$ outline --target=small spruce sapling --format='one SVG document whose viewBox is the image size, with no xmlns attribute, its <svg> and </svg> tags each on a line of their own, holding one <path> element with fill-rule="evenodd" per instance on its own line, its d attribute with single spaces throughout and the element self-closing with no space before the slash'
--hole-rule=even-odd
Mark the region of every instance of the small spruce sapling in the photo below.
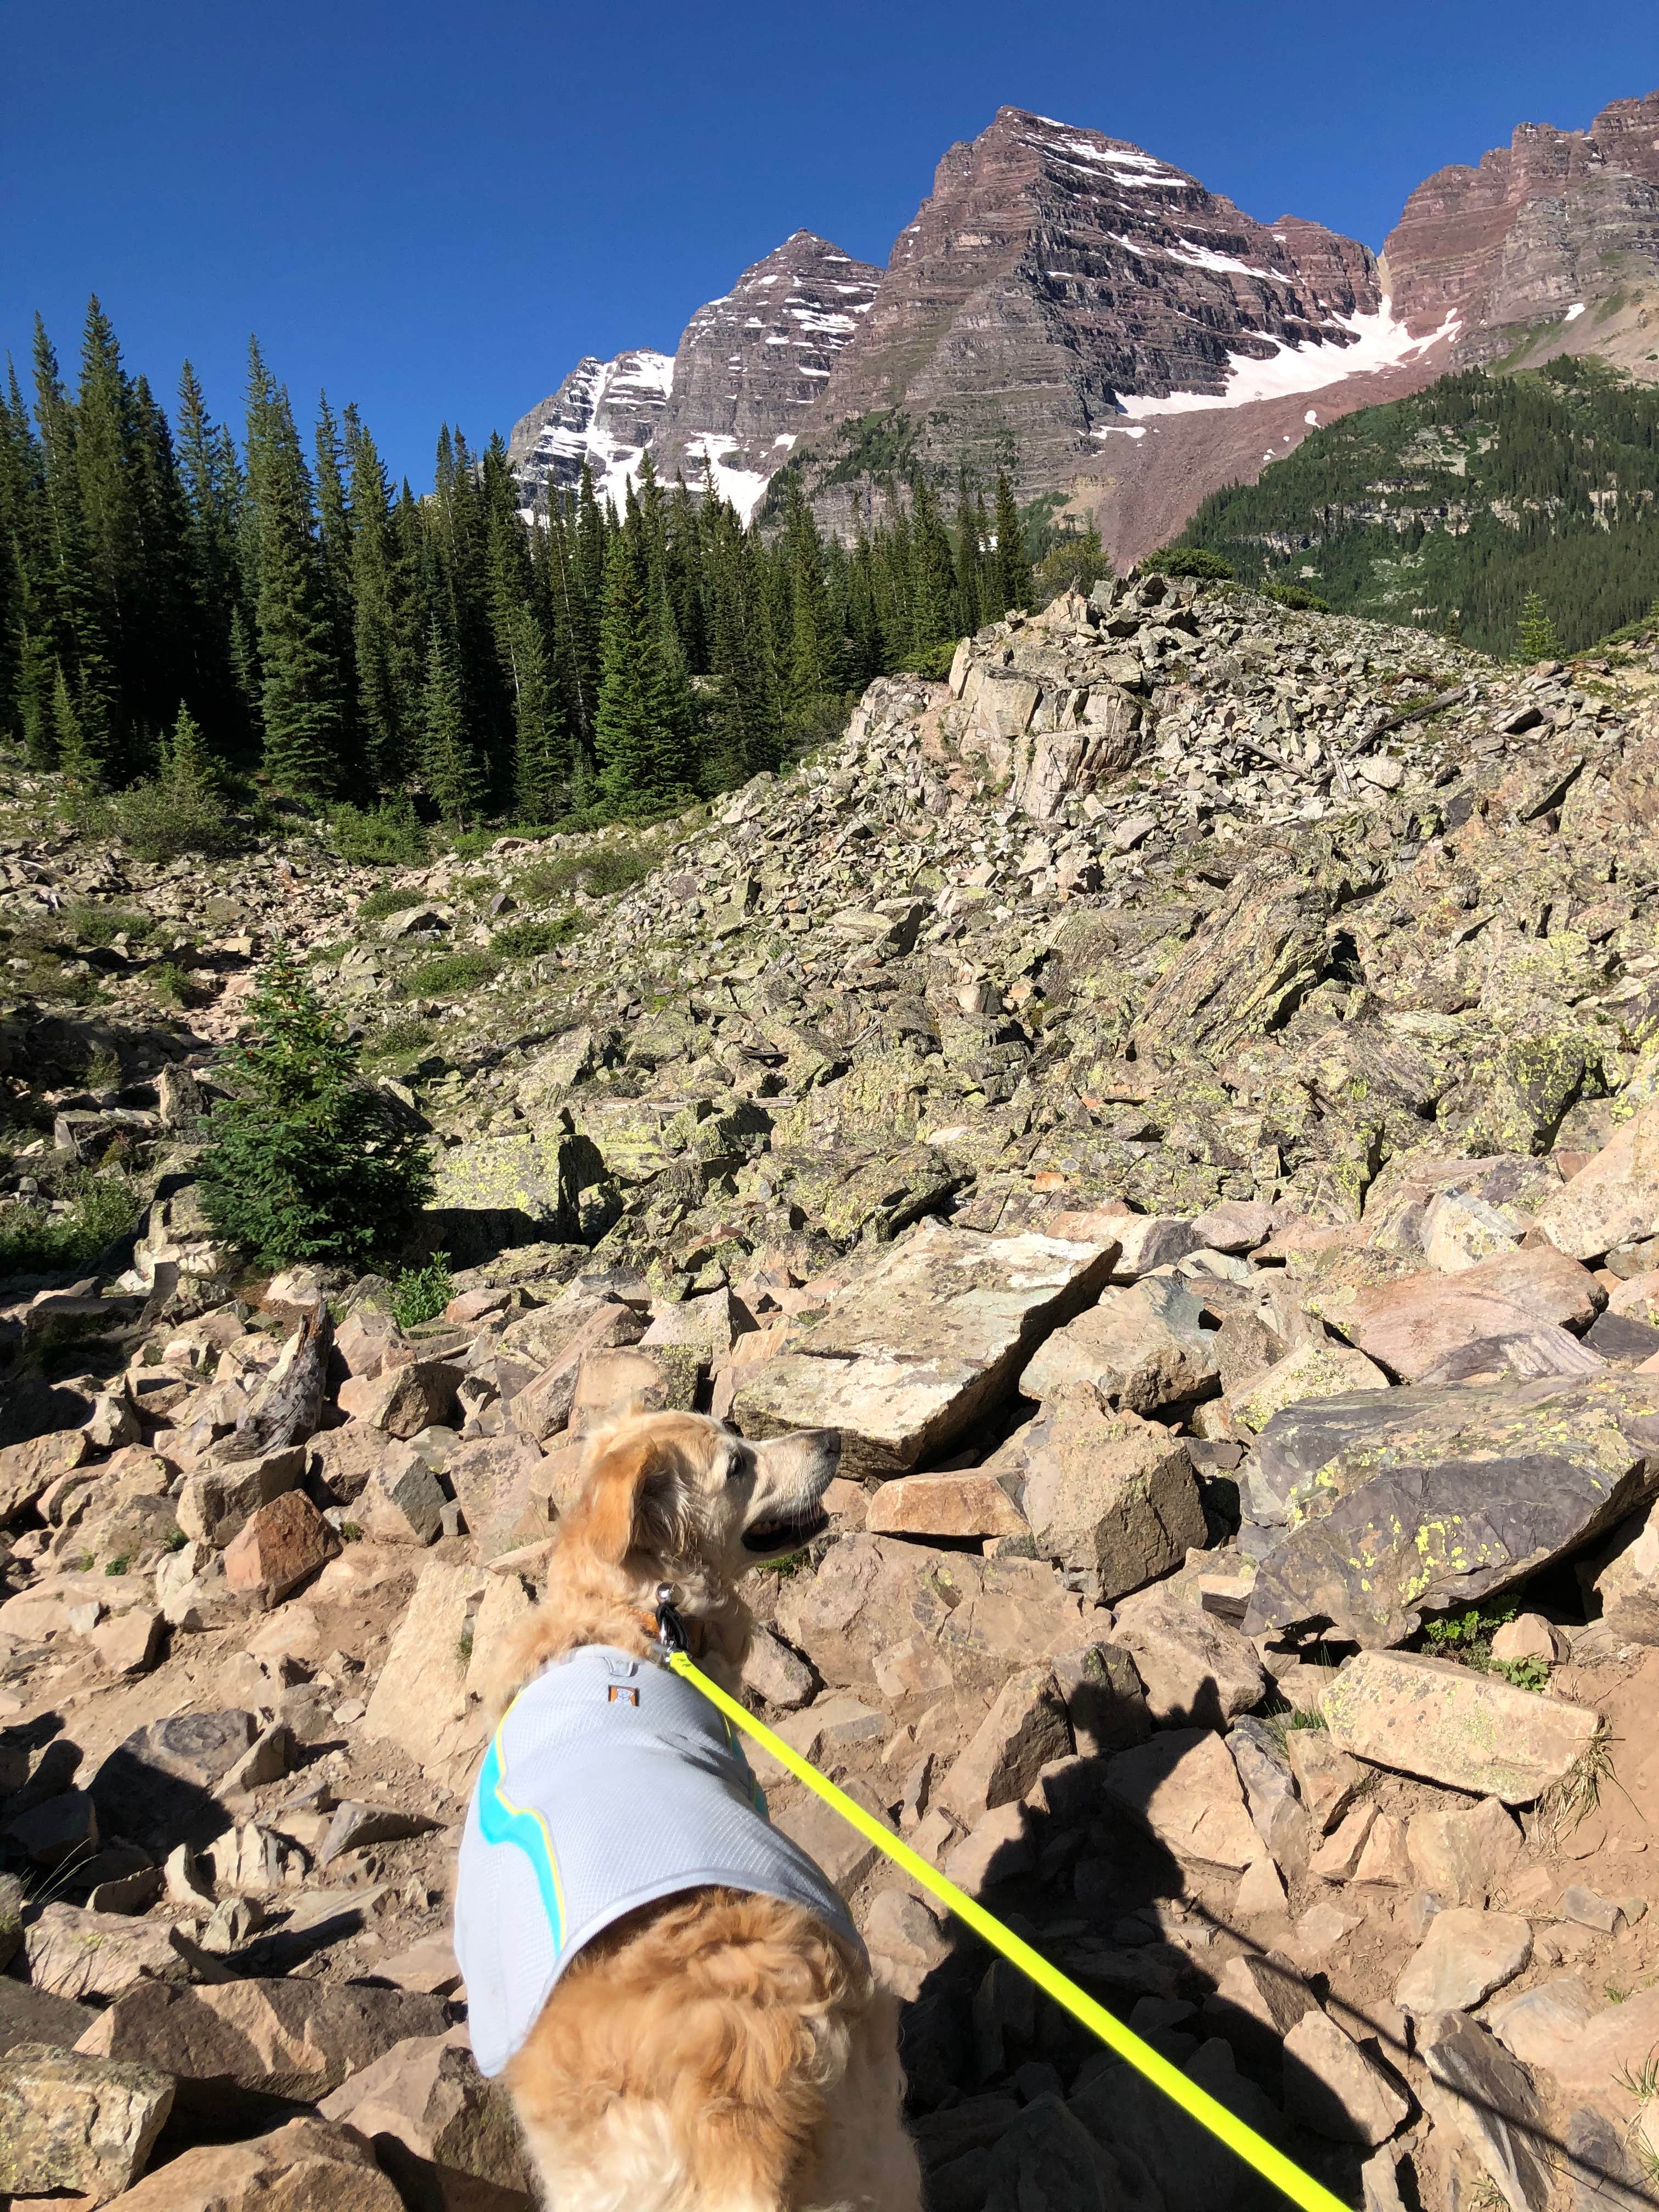
<svg viewBox="0 0 1659 2212">
<path fill-rule="evenodd" d="M 1553 622 L 1539 592 L 1528 592 L 1523 602 L 1517 637 L 1521 659 L 1529 663 L 1556 659 L 1559 650 Z"/>
<path fill-rule="evenodd" d="M 200 1170 L 204 1208 L 217 1232 L 261 1261 L 283 1265 L 298 1261 L 360 1264 L 397 1247 L 430 1196 L 434 1183 L 426 1146 L 404 1123 L 392 1101 L 362 1080 L 356 1049 L 341 1035 L 287 945 L 277 945 L 252 1007 L 252 1030 L 232 1058 L 233 1098 L 216 1109 L 208 1125 L 209 1146 Z"/>
</svg>

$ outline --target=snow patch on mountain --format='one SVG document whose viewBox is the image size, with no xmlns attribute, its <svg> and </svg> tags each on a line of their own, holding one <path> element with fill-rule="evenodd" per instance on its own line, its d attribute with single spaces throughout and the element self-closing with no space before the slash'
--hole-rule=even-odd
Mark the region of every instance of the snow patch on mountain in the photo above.
<svg viewBox="0 0 1659 2212">
<path fill-rule="evenodd" d="M 1121 410 L 1132 419 L 1250 404 L 1256 402 L 1320 390 L 1354 377 L 1418 362 L 1434 346 L 1454 340 L 1462 326 L 1456 316 L 1449 315 L 1436 330 L 1415 337 L 1394 314 L 1391 300 L 1384 295 L 1376 314 L 1332 315 L 1328 326 L 1351 334 L 1347 344 L 1319 341 L 1302 343 L 1261 336 L 1275 350 L 1265 358 L 1240 352 L 1227 355 L 1227 381 L 1224 392 L 1177 391 L 1164 396 L 1121 394 Z"/>
</svg>

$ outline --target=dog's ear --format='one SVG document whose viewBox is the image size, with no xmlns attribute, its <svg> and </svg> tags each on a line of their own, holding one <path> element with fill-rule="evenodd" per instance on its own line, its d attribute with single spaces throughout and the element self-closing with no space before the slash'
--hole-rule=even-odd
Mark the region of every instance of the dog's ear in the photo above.
<svg viewBox="0 0 1659 2212">
<path fill-rule="evenodd" d="M 591 1467 L 580 1512 L 580 1534 L 597 1558 L 619 1566 L 632 1549 L 647 1548 L 666 1559 L 675 1556 L 682 1546 L 681 1474 L 676 1449 L 645 1434 L 622 1434 L 603 1449 Z"/>
</svg>

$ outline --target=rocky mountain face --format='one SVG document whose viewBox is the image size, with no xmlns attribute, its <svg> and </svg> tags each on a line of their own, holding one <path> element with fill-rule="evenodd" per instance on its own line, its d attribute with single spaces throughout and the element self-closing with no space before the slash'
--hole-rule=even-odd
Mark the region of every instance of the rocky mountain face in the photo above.
<svg viewBox="0 0 1659 2212">
<path fill-rule="evenodd" d="M 675 366 L 670 356 L 636 349 L 605 362 L 591 356 L 581 361 L 552 394 L 515 423 L 508 445 L 508 459 L 529 507 L 549 495 L 575 490 L 584 465 L 591 469 L 597 494 L 621 506 L 627 486 L 665 417 Z"/>
<path fill-rule="evenodd" d="M 771 475 L 795 444 L 805 413 L 816 406 L 836 356 L 854 339 L 882 273 L 804 229 L 741 275 L 730 294 L 700 308 L 689 323 L 672 357 L 649 352 L 625 353 L 609 363 L 585 359 L 554 394 L 514 425 L 508 455 L 530 506 L 550 483 L 556 492 L 574 487 L 585 459 L 593 469 L 596 489 L 618 501 L 647 447 L 659 476 L 670 483 L 678 473 L 696 490 L 708 475 L 746 518 L 758 503 Z"/>
<path fill-rule="evenodd" d="M 131 1174 L 145 1195 L 137 1234 L 71 1275 L 0 1285 L 0 1838 L 15 2041 L 0 2057 L 0 2188 L 157 2212 L 529 2207 L 531 2179 L 501 2097 L 471 2063 L 447 1894 L 494 1656 L 536 1601 L 594 1427 L 620 1404 L 702 1408 L 754 1435 L 827 1421 L 844 1441 L 828 1530 L 794 1573 L 758 1573 L 744 1697 L 795 1745 L 1350 2204 L 1641 2203 L 1659 2009 L 1659 1769 L 1649 1747 L 1659 1669 L 1659 630 L 1603 661 L 1516 670 L 1419 634 L 1145 576 L 964 640 L 947 683 L 884 678 L 822 757 L 655 830 L 520 841 L 410 871 L 351 869 L 307 830 L 243 860 L 152 867 L 65 821 L 41 780 L 9 771 L 0 838 L 7 1212 L 68 1203 L 71 1173 Z M 944 2212 L 1086 2203 L 1247 2208 L 1243 2171 L 951 1928 L 796 1784 L 764 1775 L 774 1816 L 839 1884 L 902 2013 L 909 2123 Z M 442 1313 L 398 1321 L 383 1278 L 254 1270 L 216 1240 L 198 1202 L 201 1126 L 263 951 L 280 933 L 365 1042 L 368 1071 L 431 1135 L 440 1184 L 422 1237 L 457 1266 Z M 162 965 L 198 1005 L 158 1018 Z"/>
<path fill-rule="evenodd" d="M 1412 194 L 1383 252 L 1395 309 L 1413 331 L 1422 334 L 1454 317 L 1460 325 L 1454 356 L 1458 362 L 1490 361 L 1522 349 L 1529 360 L 1560 350 L 1592 350 L 1653 375 L 1659 358 L 1659 94 L 1614 101 L 1582 132 L 1528 123 L 1517 127 L 1510 146 L 1488 151 L 1475 167 L 1455 164 L 1435 173 Z"/>
<path fill-rule="evenodd" d="M 1415 391 L 1457 362 L 1591 350 L 1650 377 L 1659 359 L 1654 267 L 1659 253 L 1659 94 L 1612 103 L 1584 133 L 1528 124 L 1478 167 L 1443 169 L 1413 193 L 1379 264 L 1365 247 L 1298 216 L 1262 225 L 1190 176 L 1127 142 L 1011 108 L 941 160 L 931 193 L 878 271 L 801 231 L 695 317 L 682 338 L 653 453 L 659 473 L 696 480 L 708 458 L 727 495 L 751 513 L 779 466 L 795 462 L 824 521 L 850 530 L 854 505 L 918 461 L 949 480 L 963 462 L 984 478 L 1007 467 L 1024 499 L 1059 493 L 1074 513 L 1092 512 L 1109 550 L 1127 562 L 1170 538 L 1220 484 L 1251 481 L 1318 423 Z M 544 412 L 603 366 L 587 363 L 514 430 L 514 459 L 535 447 Z"/>
<path fill-rule="evenodd" d="M 1207 401 L 1223 404 L 1280 380 L 1286 349 L 1305 349 L 1322 360 L 1314 380 L 1339 378 L 1374 344 L 1381 299 L 1373 257 L 1361 246 L 1293 217 L 1266 228 L 1188 176 L 1125 142 L 1006 107 L 976 141 L 951 148 L 939 164 L 933 191 L 896 243 L 866 330 L 836 365 L 812 434 L 817 452 L 843 463 L 868 417 L 902 415 L 921 462 L 944 471 L 963 459 L 981 477 L 1014 461 L 1024 493 L 1068 483 L 1113 436 L 1141 435 L 1139 418 Z"/>
<path fill-rule="evenodd" d="M 881 270 L 854 260 L 829 242 L 803 229 L 742 274 L 728 295 L 701 307 L 686 327 L 674 357 L 670 402 L 653 449 L 653 465 L 667 481 L 682 471 L 689 484 L 698 484 L 708 464 L 718 487 L 746 515 L 757 502 L 772 472 L 794 447 L 801 424 L 817 406 L 836 359 L 855 342 L 881 279 Z"/>
</svg>

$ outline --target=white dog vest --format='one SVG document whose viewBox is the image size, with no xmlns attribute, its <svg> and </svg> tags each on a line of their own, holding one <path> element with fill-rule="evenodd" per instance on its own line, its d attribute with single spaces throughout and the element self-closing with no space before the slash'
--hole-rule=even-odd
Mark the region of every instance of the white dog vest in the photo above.
<svg viewBox="0 0 1659 2212">
<path fill-rule="evenodd" d="M 862 1945 L 842 1899 L 811 1857 L 769 1824 L 763 1797 L 732 1727 L 692 1685 L 663 1667 L 609 1647 L 586 1647 L 544 1670 L 514 1702 L 491 1741 L 471 1801 L 459 1856 L 454 1949 L 465 1981 L 471 2041 L 482 2073 L 498 2075 L 526 2040 L 563 1969 L 586 1942 L 641 1905 L 707 1884 L 780 1899 L 817 1916 L 861 1954 Z"/>
</svg>

